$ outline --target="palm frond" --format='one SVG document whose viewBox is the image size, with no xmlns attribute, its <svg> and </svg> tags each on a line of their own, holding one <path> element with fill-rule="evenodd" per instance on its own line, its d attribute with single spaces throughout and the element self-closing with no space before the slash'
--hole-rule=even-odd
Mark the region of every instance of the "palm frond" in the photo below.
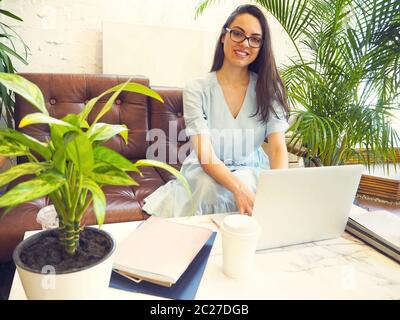
<svg viewBox="0 0 400 320">
<path fill-rule="evenodd" d="M 196 19 L 201 15 L 203 14 L 206 9 L 221 2 L 222 0 L 199 0 L 195 10 L 195 19 Z"/>
<path fill-rule="evenodd" d="M 284 29 L 292 40 L 294 42 L 298 39 L 301 34 L 308 30 L 314 20 L 312 18 L 314 15 L 314 11 L 313 11 L 309 1 L 305 0 L 292 1 L 288 0 L 256 0 L 256 2 L 265 8 L 270 13 L 274 16 Z"/>
<path fill-rule="evenodd" d="M 357 38 L 358 46 L 354 46 L 354 50 L 358 50 L 363 53 L 365 60 L 365 66 L 369 73 L 373 74 L 373 79 L 379 79 L 383 77 L 392 77 L 392 80 L 399 84 L 400 78 L 399 58 L 400 54 L 400 1 L 396 0 L 353 0 L 353 7 L 354 12 L 351 23 L 352 32 Z"/>
<path fill-rule="evenodd" d="M 14 57 L 26 65 L 27 64 L 27 60 L 29 48 L 19 35 L 12 28 L 2 21 L 0 21 L 0 33 L 1 39 L 0 48 L 0 72 L 11 73 L 17 72 L 10 57 Z M 13 115 L 14 105 L 13 93 L 2 85 L 0 85 L 1 100 L 0 105 L 0 117 L 5 117 L 5 121 L 8 127 L 12 128 L 14 125 Z M 14 20 L 23 21 L 21 18 L 5 10 L 0 10 L 0 15 L 4 15 Z"/>
</svg>

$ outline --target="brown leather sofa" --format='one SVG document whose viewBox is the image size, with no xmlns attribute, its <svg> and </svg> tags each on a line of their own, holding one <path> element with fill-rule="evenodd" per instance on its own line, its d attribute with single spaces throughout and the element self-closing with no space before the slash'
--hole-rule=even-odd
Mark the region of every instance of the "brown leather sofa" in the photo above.
<svg viewBox="0 0 400 320">
<path fill-rule="evenodd" d="M 129 142 L 127 146 L 119 136 L 113 138 L 105 144 L 133 161 L 146 158 L 146 151 L 152 144 L 156 143 L 165 147 L 168 155 L 171 147 L 176 155 L 179 149 L 187 155 L 188 142 L 185 136 L 179 138 L 183 141 L 178 141 L 179 133 L 184 127 L 182 100 L 182 90 L 178 88 L 153 87 L 164 99 L 164 104 L 140 94 L 122 92 L 113 107 L 100 121 L 115 124 L 125 124 L 129 129 Z M 75 74 L 56 74 L 32 73 L 21 75 L 39 86 L 43 93 L 47 107 L 51 116 L 61 118 L 69 113 L 78 113 L 87 101 L 119 83 L 125 82 L 128 78 L 119 76 Z M 149 194 L 172 178 L 170 174 L 160 169 L 149 167 L 142 167 L 143 177 L 133 173 L 134 177 L 140 186 L 106 186 L 104 190 L 107 201 L 107 211 L 105 223 L 111 223 L 144 219 L 147 215 L 142 211 L 143 199 Z M 0 220 L 0 262 L 9 261 L 15 247 L 23 238 L 25 231 L 42 228 L 36 221 L 37 212 L 43 207 L 50 204 L 48 197 L 43 197 L 17 206 Z M 44 142 L 49 135 L 49 127 L 45 125 L 31 125 L 20 130 Z M 15 113 L 16 125 L 26 114 L 38 111 L 17 95 Z M 149 129 L 162 129 L 167 135 L 166 141 L 150 141 Z M 95 224 L 95 217 L 90 207 L 83 221 L 86 224 Z M 89 122 L 93 121 L 101 105 L 105 103 L 108 97 L 104 97 L 89 116 Z M 149 80 L 144 77 L 136 77 L 130 81 L 149 86 Z M 179 163 L 173 164 L 177 159 L 165 159 L 176 168 L 180 167 Z M 174 130 L 178 134 L 169 136 L 169 130 Z M 18 163 L 25 160 L 19 158 Z"/>
</svg>

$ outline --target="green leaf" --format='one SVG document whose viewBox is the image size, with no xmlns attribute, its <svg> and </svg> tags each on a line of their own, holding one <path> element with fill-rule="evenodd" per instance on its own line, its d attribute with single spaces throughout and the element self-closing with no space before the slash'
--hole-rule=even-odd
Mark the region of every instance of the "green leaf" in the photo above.
<svg viewBox="0 0 400 320">
<path fill-rule="evenodd" d="M 1 9 L 0 10 L 0 14 L 6 15 L 7 16 L 13 19 L 18 20 L 22 22 L 23 20 L 19 17 L 15 15 L 9 11 Z"/>
<path fill-rule="evenodd" d="M 89 125 L 87 121 L 86 120 L 80 121 L 80 119 L 78 115 L 76 114 L 69 114 L 67 115 L 61 119 L 61 120 L 69 123 L 75 127 L 80 128 L 89 128 Z"/>
<path fill-rule="evenodd" d="M 87 121 L 85 119 L 81 121 L 79 125 L 80 125 L 80 127 L 85 129 L 89 129 L 90 127 Z"/>
<path fill-rule="evenodd" d="M 74 126 L 69 123 L 56 118 L 54 118 L 45 114 L 41 113 L 32 113 L 27 115 L 21 120 L 21 121 L 19 125 L 20 128 L 33 124 L 56 124 L 61 126 L 65 126 L 71 128 L 75 130 L 79 130 L 78 128 Z"/>
<path fill-rule="evenodd" d="M 122 91 L 127 85 L 129 83 L 130 79 L 121 86 L 120 86 L 118 90 L 116 90 L 113 94 L 108 100 L 103 107 L 99 112 L 94 121 L 94 124 L 96 124 L 98 120 L 102 118 L 112 107 L 113 104 L 115 100 L 119 95 Z"/>
<path fill-rule="evenodd" d="M 7 156 L 21 156 L 28 155 L 29 153 L 29 149 L 23 144 L 19 142 L 10 140 L 11 139 L 0 137 L 0 155 Z"/>
<path fill-rule="evenodd" d="M 106 141 L 118 134 L 120 134 L 124 140 L 127 145 L 128 141 L 128 129 L 126 125 L 114 125 L 103 123 L 97 123 L 93 125 L 92 125 L 87 132 L 88 137 L 89 136 L 90 141 Z"/>
<path fill-rule="evenodd" d="M 221 2 L 221 0 L 199 0 L 197 6 L 196 5 L 195 15 L 195 19 L 197 19 L 206 9 L 207 8 L 212 6 L 213 5 L 217 4 Z"/>
<path fill-rule="evenodd" d="M 294 1 L 288 0 L 255 0 L 262 6 L 272 15 L 276 18 L 286 32 L 295 47 L 300 58 L 302 58 L 298 47 L 297 46 L 297 41 L 300 36 L 308 31 L 311 24 L 314 21 L 313 16 L 313 7 L 310 3 L 310 0 L 298 0 Z"/>
<path fill-rule="evenodd" d="M 51 152 L 48 148 L 47 144 L 43 143 L 36 139 L 21 132 L 11 129 L 8 128 L 6 131 L 0 131 L 0 136 L 3 136 L 16 141 L 27 147 L 31 150 L 39 154 L 46 160 L 50 160 L 51 156 Z"/>
<path fill-rule="evenodd" d="M 78 127 L 79 129 L 80 125 L 79 118 L 77 114 L 69 114 L 65 116 L 61 119 L 61 120 L 70 124 L 75 127 Z"/>
<path fill-rule="evenodd" d="M 0 43 L 0 50 L 6 52 L 15 57 L 20 61 L 26 65 L 27 65 L 27 63 L 24 58 L 20 56 L 20 55 L 10 48 L 2 43 Z"/>
<path fill-rule="evenodd" d="M 58 147 L 55 151 L 53 157 L 54 168 L 55 168 L 60 172 L 64 174 L 65 173 L 66 165 L 66 149 L 62 147 Z"/>
<path fill-rule="evenodd" d="M 64 177 L 55 171 L 51 171 L 43 174 L 33 179 L 19 184 L 10 190 L 0 198 L 0 207 L 12 206 L 26 202 L 46 195 L 56 190 L 62 186 L 66 181 Z"/>
<path fill-rule="evenodd" d="M 67 156 L 67 146 L 78 133 L 74 131 L 71 134 L 70 128 L 63 126 L 53 124 L 50 128 L 51 143 L 52 143 L 54 148 L 53 157 L 54 167 L 62 173 L 65 173 Z"/>
<path fill-rule="evenodd" d="M 101 189 L 96 182 L 86 177 L 83 179 L 83 183 L 82 188 L 87 189 L 91 192 L 93 199 L 93 207 L 97 222 L 99 224 L 100 228 L 104 222 L 106 211 L 106 198 L 103 191 Z"/>
<path fill-rule="evenodd" d="M 98 164 L 89 175 L 91 179 L 92 179 L 99 184 L 103 185 L 118 185 L 122 186 L 133 185 L 138 185 L 138 183 L 127 174 L 123 171 L 111 165 L 103 163 L 105 164 Z"/>
<path fill-rule="evenodd" d="M 80 122 L 86 121 L 86 119 L 95 105 L 99 99 L 105 95 L 107 91 L 98 96 L 89 100 L 86 104 L 82 110 L 78 115 Z"/>
<path fill-rule="evenodd" d="M 11 167 L 10 169 L 0 174 L 0 187 L 5 185 L 21 176 L 30 174 L 34 174 L 39 173 L 39 172 L 50 168 L 49 164 L 44 162 L 40 163 L 30 163 L 28 162 Z"/>
<path fill-rule="evenodd" d="M 65 148 L 64 141 L 64 134 L 68 132 L 68 128 L 67 127 L 53 124 L 54 125 L 50 126 L 50 135 L 51 141 L 55 149 L 62 148 L 63 145 Z"/>
<path fill-rule="evenodd" d="M 99 99 L 113 92 L 120 91 L 123 87 L 123 91 L 136 92 L 153 98 L 163 103 L 164 102 L 160 95 L 155 91 L 143 85 L 131 82 L 133 83 L 125 83 L 119 84 L 107 90 L 97 97 L 93 98 L 87 103 L 83 109 L 79 114 L 80 121 L 82 121 L 87 118 L 87 117 Z M 94 122 L 95 124 L 99 118 L 103 115 L 111 108 L 112 104 L 116 97 L 111 101 L 111 106 L 107 106 L 108 110 L 104 110 L 105 105 L 101 111 Z"/>
<path fill-rule="evenodd" d="M 112 149 L 102 146 L 97 146 L 94 150 L 94 159 L 100 161 L 105 162 L 124 171 L 132 171 L 137 172 L 141 174 L 138 168 L 129 160 L 117 152 Z"/>
<path fill-rule="evenodd" d="M 139 160 L 134 163 L 137 167 L 146 166 L 153 167 L 157 167 L 165 170 L 174 175 L 183 185 L 187 192 L 191 195 L 191 190 L 190 186 L 184 176 L 177 170 L 171 166 L 165 163 L 159 161 L 148 159 L 142 159 L 144 160 Z"/>
<path fill-rule="evenodd" d="M 18 40 L 18 44 L 21 49 L 21 51 L 23 50 L 25 58 L 26 61 L 28 53 L 29 48 L 28 47 L 19 35 L 15 32 L 13 28 L 4 23 L 0 21 L 0 28 L 3 33 L 2 35 L 7 38 L 9 42 L 12 46 L 13 50 L 16 51 L 16 47 L 15 44 L 16 40 Z M 12 63 L 9 58 L 7 54 L 4 53 L 0 50 L 4 59 L 4 60 L 8 60 L 9 64 L 8 71 L 5 71 L 9 73 L 14 73 L 15 69 L 12 67 Z M 27 61 L 23 62 L 27 65 Z M 10 32 L 7 31 L 8 28 Z"/>
<path fill-rule="evenodd" d="M 84 174 L 89 173 L 92 169 L 94 164 L 93 149 L 92 145 L 87 136 L 83 133 L 76 134 L 67 145 L 67 154 L 68 158 L 72 160 L 74 164 L 78 169 L 80 174 Z"/>
<path fill-rule="evenodd" d="M 46 108 L 44 100 L 43 95 L 39 88 L 33 83 L 16 74 L 0 73 L 0 83 L 9 89 L 20 95 L 24 98 L 44 114 L 48 115 L 49 114 Z"/>
</svg>

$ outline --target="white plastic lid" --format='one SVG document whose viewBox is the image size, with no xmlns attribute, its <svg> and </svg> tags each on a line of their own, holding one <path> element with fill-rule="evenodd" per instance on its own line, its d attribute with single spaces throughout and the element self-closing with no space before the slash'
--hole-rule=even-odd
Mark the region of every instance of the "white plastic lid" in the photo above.
<svg viewBox="0 0 400 320">
<path fill-rule="evenodd" d="M 246 235 L 256 233 L 260 231 L 260 226 L 256 219 L 250 216 L 243 214 L 232 214 L 225 217 L 222 223 L 221 227 L 226 231 L 237 234 Z"/>
</svg>

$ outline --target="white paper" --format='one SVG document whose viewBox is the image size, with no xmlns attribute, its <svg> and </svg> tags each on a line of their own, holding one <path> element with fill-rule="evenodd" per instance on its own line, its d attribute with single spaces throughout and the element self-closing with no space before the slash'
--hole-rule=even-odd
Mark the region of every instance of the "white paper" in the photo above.
<svg viewBox="0 0 400 320">
<path fill-rule="evenodd" d="M 129 235 L 116 249 L 116 256 L 114 262 L 114 268 L 123 272 L 128 273 L 135 277 L 151 279 L 161 282 L 175 283 L 187 268 L 188 266 L 204 245 L 212 233 L 210 229 L 197 226 L 173 222 L 159 217 L 151 216 L 138 228 Z"/>
</svg>

